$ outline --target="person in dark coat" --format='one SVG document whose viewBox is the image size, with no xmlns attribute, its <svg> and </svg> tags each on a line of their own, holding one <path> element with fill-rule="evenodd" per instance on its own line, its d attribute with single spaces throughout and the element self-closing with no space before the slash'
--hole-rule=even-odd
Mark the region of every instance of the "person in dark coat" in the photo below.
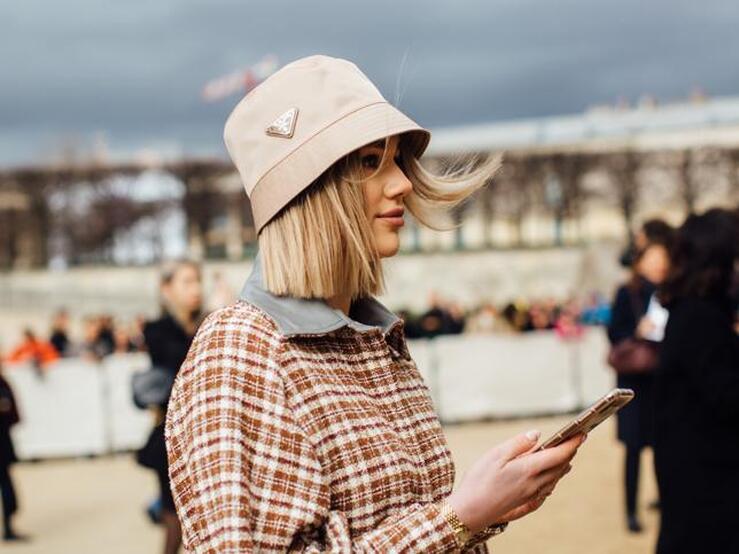
<svg viewBox="0 0 739 554">
<path fill-rule="evenodd" d="M 637 252 L 633 261 L 632 276 L 629 282 L 618 289 L 613 303 L 611 319 L 608 329 L 608 337 L 612 345 L 631 338 L 643 338 L 650 330 L 651 323 L 645 316 L 650 300 L 656 289 L 666 276 L 669 262 L 668 247 L 669 235 L 664 234 L 647 243 Z M 627 525 L 630 532 L 640 532 L 642 528 L 637 512 L 638 489 L 641 451 L 652 444 L 653 397 L 652 392 L 655 367 L 648 372 L 628 375 L 618 374 L 617 387 L 633 389 L 635 393 L 634 399 L 617 413 L 617 437 L 625 445 L 624 479 Z"/>
<path fill-rule="evenodd" d="M 736 270 L 739 259 L 739 213 L 722 210 L 711 210 L 702 215 L 690 215 L 679 231 L 671 256 L 672 268 L 658 296 L 669 312 L 654 388 L 655 414 L 654 460 L 661 503 L 661 525 L 657 547 L 657 554 L 707 553 L 739 554 L 739 534 L 736 529 L 739 488 L 739 339 L 734 328 L 737 306 L 736 289 Z"/>
<path fill-rule="evenodd" d="M 17 496 L 10 472 L 10 466 L 18 461 L 10 432 L 12 427 L 20 421 L 16 401 L 10 385 L 2 374 L 2 367 L 0 364 L 0 495 L 2 500 L 3 528 L 3 540 L 10 541 L 27 540 L 27 536 L 16 533 L 12 525 L 12 517 L 18 510 Z"/>
<path fill-rule="evenodd" d="M 171 371 L 174 377 L 185 359 L 198 326 L 202 318 L 202 294 L 201 273 L 198 265 L 189 261 L 177 261 L 166 267 L 161 276 L 161 292 L 163 303 L 162 315 L 159 319 L 147 323 L 143 330 L 144 339 L 153 366 Z M 167 454 L 165 445 L 164 428 L 168 398 L 158 406 L 154 406 L 156 421 L 146 444 L 138 453 L 138 459 L 156 472 L 160 487 L 161 517 L 166 529 L 164 554 L 177 554 L 181 544 L 181 532 L 169 483 Z"/>
<path fill-rule="evenodd" d="M 51 335 L 49 340 L 59 354 L 59 355 L 63 357 L 71 355 L 71 345 L 68 334 L 69 320 L 69 315 L 66 309 L 60 309 L 54 316 L 52 323 Z"/>
<path fill-rule="evenodd" d="M 459 334 L 463 332 L 465 323 L 465 317 L 461 306 L 444 301 L 434 290 L 429 294 L 429 300 L 430 308 L 420 316 L 418 324 L 423 337 L 430 339 L 440 335 L 451 334 Z"/>
</svg>

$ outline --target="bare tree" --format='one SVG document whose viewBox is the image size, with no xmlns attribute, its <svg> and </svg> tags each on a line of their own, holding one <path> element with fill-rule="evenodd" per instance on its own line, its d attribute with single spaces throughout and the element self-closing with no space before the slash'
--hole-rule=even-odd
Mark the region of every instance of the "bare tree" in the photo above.
<svg viewBox="0 0 739 554">
<path fill-rule="evenodd" d="M 639 191 L 638 172 L 640 168 L 640 155 L 632 150 L 627 150 L 607 157 L 603 160 L 607 165 L 607 170 L 612 178 L 616 195 L 626 226 L 627 239 L 631 241 L 634 222 L 634 217 Z"/>
</svg>

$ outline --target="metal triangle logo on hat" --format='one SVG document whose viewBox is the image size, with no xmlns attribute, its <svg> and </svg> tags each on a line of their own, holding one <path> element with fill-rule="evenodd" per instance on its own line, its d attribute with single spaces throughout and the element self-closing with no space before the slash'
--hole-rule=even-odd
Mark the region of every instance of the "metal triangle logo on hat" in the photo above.
<svg viewBox="0 0 739 554">
<path fill-rule="evenodd" d="M 297 107 L 292 107 L 277 118 L 267 127 L 266 131 L 267 135 L 284 138 L 290 138 L 293 136 L 296 124 L 298 112 L 299 111 Z"/>
</svg>

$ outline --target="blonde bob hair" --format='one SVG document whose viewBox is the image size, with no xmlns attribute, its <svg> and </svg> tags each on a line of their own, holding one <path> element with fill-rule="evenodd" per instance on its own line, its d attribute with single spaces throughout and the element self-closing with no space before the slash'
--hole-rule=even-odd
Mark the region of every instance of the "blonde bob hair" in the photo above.
<svg viewBox="0 0 739 554">
<path fill-rule="evenodd" d="M 362 181 L 374 177 L 363 175 L 358 149 L 335 163 L 266 225 L 258 235 L 258 244 L 264 270 L 264 286 L 271 294 L 301 298 L 329 298 L 339 294 L 351 294 L 351 299 L 382 294 L 385 288 L 384 274 L 371 227 L 365 212 Z M 412 191 L 405 197 L 405 205 L 418 222 L 437 231 L 450 230 L 460 226 L 445 216 L 451 209 L 464 201 L 489 181 L 500 166 L 500 156 L 494 156 L 481 163 L 472 161 L 453 165 L 442 174 L 432 173 L 421 164 L 404 135 L 399 136 L 400 167 L 412 184 Z M 388 139 L 384 140 L 384 152 L 378 168 L 384 167 L 388 154 Z"/>
</svg>

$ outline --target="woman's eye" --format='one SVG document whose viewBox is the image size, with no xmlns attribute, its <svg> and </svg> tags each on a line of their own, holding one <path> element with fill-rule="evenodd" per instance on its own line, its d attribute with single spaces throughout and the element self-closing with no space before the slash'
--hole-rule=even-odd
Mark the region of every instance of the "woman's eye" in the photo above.
<svg viewBox="0 0 739 554">
<path fill-rule="evenodd" d="M 380 156 L 373 154 L 370 154 L 362 156 L 361 161 L 363 168 L 372 169 L 378 169 L 380 161 Z"/>
</svg>

